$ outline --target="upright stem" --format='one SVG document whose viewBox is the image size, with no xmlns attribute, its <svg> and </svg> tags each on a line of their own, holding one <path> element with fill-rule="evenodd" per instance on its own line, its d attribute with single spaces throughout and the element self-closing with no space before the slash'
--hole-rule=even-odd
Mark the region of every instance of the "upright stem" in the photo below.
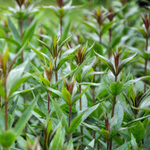
<svg viewBox="0 0 150 150">
<path fill-rule="evenodd" d="M 8 129 L 8 126 L 7 121 L 8 123 L 7 112 L 7 105 L 8 103 L 6 99 L 5 102 L 5 131 L 9 130 Z"/>
<path fill-rule="evenodd" d="M 145 61 L 145 65 L 144 72 L 144 76 L 148 75 L 147 74 L 147 64 L 148 62 L 146 58 Z M 148 35 L 146 38 L 146 51 L 148 51 Z M 144 92 L 146 92 L 146 84 L 144 84 Z"/>
<path fill-rule="evenodd" d="M 116 99 L 116 95 L 114 95 L 113 98 L 113 105 L 111 117 L 112 119 L 114 115 L 115 105 Z M 110 148 L 109 150 L 112 150 L 112 138 L 110 141 L 110 146 L 109 144 Z M 117 82 L 117 76 L 115 76 L 115 82 Z"/>
<path fill-rule="evenodd" d="M 111 43 L 112 30 L 110 27 L 109 32 L 109 43 Z M 109 49 L 108 54 L 108 58 L 112 57 L 111 56 L 111 49 Z"/>
</svg>

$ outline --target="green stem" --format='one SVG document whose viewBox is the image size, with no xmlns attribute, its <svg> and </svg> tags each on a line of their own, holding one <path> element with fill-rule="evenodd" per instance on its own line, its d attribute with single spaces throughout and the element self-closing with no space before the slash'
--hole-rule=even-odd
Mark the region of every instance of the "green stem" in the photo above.
<svg viewBox="0 0 150 150">
<path fill-rule="evenodd" d="M 8 129 L 8 124 L 7 111 L 7 105 L 8 103 L 6 99 L 5 102 L 5 131 L 9 130 Z"/>
</svg>

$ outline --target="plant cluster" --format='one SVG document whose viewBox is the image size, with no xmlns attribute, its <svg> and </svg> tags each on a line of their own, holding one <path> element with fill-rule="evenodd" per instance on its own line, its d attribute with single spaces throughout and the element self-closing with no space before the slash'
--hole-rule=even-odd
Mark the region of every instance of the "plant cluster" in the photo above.
<svg viewBox="0 0 150 150">
<path fill-rule="evenodd" d="M 15 6 L 7 7 L 0 6 L 0 109 L 0 149 L 9 150 L 17 150 L 21 149 L 26 150 L 107 150 L 149 150 L 150 134 L 150 69 L 149 62 L 150 58 L 149 45 L 149 27 L 150 23 L 149 12 L 149 1 L 136 0 L 123 0 L 107 1 L 103 3 L 96 0 L 84 0 L 80 1 L 81 5 L 74 5 L 71 0 L 56 0 L 55 5 L 45 6 L 39 6 L 35 1 L 29 0 L 13 0 Z"/>
</svg>

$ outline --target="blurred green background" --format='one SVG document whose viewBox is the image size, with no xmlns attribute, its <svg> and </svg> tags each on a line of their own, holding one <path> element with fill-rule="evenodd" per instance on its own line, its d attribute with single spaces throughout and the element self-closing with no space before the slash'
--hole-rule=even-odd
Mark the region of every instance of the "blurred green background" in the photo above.
<svg viewBox="0 0 150 150">
<path fill-rule="evenodd" d="M 34 1 L 38 3 L 36 4 L 43 5 L 55 5 L 56 4 L 56 0 L 35 0 Z M 8 6 L 15 5 L 12 3 L 16 0 L 0 0 L 0 6 L 7 6 L 10 5 Z M 102 5 L 100 4 L 105 5 L 108 1 L 111 2 L 111 0 L 93 0 L 93 2 L 97 5 Z M 84 4 L 89 0 L 71 0 L 73 1 L 73 5 L 79 5 Z M 68 1 L 70 0 L 66 0 L 64 1 Z"/>
</svg>

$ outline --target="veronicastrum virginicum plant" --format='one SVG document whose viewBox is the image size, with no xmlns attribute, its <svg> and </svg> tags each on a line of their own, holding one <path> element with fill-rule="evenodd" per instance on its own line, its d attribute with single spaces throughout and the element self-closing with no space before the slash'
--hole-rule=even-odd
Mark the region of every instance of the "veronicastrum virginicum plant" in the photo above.
<svg viewBox="0 0 150 150">
<path fill-rule="evenodd" d="M 80 14 L 70 10 L 79 7 L 75 5 L 79 1 L 73 1 L 72 7 L 72 1 L 64 0 L 56 0 L 56 6 L 49 5 L 37 10 L 30 0 L 14 0 L 16 5 L 15 8 L 5 8 L 0 5 L 0 19 L 5 21 L 0 21 L 0 100 L 1 104 L 0 115 L 0 149 L 22 149 L 33 150 L 37 149 L 50 150 L 76 150 L 90 149 L 95 150 L 106 149 L 110 150 L 137 149 L 147 149 L 150 141 L 149 134 L 150 125 L 149 116 L 149 98 L 150 94 L 149 89 L 149 73 L 149 65 L 148 61 L 149 57 L 148 46 L 149 24 L 148 11 L 142 15 L 143 19 L 139 20 L 140 14 L 134 0 L 121 0 L 111 1 L 111 9 L 106 10 L 107 5 L 102 7 L 103 2 L 92 0 L 79 2 L 80 6 L 84 2 L 87 7 L 83 6 L 80 10 Z M 118 44 L 126 47 L 123 53 L 119 47 L 114 54 L 114 58 L 110 56 L 109 50 L 115 49 Z M 135 34 L 130 28 L 139 26 L 144 22 L 143 28 L 137 28 L 144 35 L 144 39 L 140 34 Z M 30 64 L 26 61 L 20 65 L 21 61 L 19 57 L 24 50 L 24 61 L 29 55 Z M 19 87 L 23 82 L 29 89 L 23 90 Z M 25 104 L 22 98 L 22 92 L 27 92 Z M 143 53 L 138 49 L 143 49 L 143 42 L 146 46 L 147 51 Z M 100 60 L 105 63 L 97 64 L 98 60 L 95 54 L 99 56 Z M 87 8 L 90 8 L 90 12 L 94 12 L 94 19 L 88 12 Z M 142 57 L 134 58 L 138 55 L 129 55 L 136 52 Z M 143 64 L 145 64 L 146 72 L 143 77 Z M 107 72 L 98 72 L 98 70 L 106 71 L 108 69 L 107 75 L 100 76 Z M 147 88 L 143 88 L 144 83 L 139 80 L 145 80 Z M 80 20 L 74 18 L 73 14 L 80 16 Z M 32 35 L 36 35 L 40 40 L 38 40 Z M 26 72 L 36 72 L 36 74 L 31 74 Z M 46 5 L 44 0 L 41 5 Z M 52 11 L 44 11 L 45 8 Z M 28 51 L 30 47 L 34 51 Z M 30 76 L 34 77 L 26 81 Z M 143 5 L 144 1 L 139 4 Z"/>
</svg>

